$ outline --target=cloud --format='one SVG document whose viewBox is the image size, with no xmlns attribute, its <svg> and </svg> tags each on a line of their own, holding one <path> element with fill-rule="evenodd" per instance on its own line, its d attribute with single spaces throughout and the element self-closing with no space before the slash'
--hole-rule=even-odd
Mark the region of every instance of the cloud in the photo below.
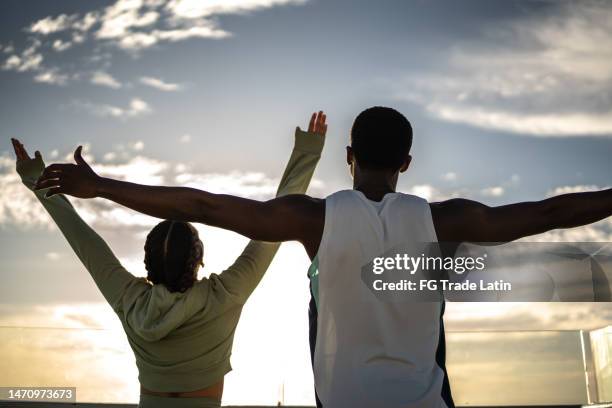
<svg viewBox="0 0 612 408">
<path fill-rule="evenodd" d="M 189 134 L 184 134 L 179 138 L 179 142 L 184 144 L 189 143 L 191 142 L 192 138 L 193 137 Z"/>
<path fill-rule="evenodd" d="M 103 159 L 105 161 L 113 161 L 117 156 L 115 152 L 108 152 L 104 154 Z"/>
<path fill-rule="evenodd" d="M 215 17 L 224 14 L 242 14 L 284 5 L 303 5 L 307 0 L 241 0 L 225 1 L 215 0 L 206 2 L 186 0 L 175 0 L 167 3 L 154 0 L 119 0 L 100 10 L 96 10 L 81 16 L 80 14 L 48 16 L 31 24 L 26 30 L 33 34 L 47 36 L 68 31 L 73 37 L 77 35 L 82 36 L 89 32 L 97 40 L 108 42 L 124 50 L 133 51 L 147 48 L 164 41 L 174 42 L 194 38 L 206 38 L 217 39 L 227 37 L 230 33 L 218 27 Z"/>
<path fill-rule="evenodd" d="M 457 175 L 456 173 L 451 171 L 452 172 L 448 172 L 440 176 L 445 181 L 456 181 L 457 179 Z"/>
<path fill-rule="evenodd" d="M 196 0 L 173 0 L 167 3 L 166 8 L 176 19 L 199 19 L 220 14 L 232 14 L 249 12 L 264 8 L 270 8 L 274 6 L 293 4 L 303 4 L 307 1 L 301 0 L 241 0 L 235 1 L 213 0 L 204 2 Z"/>
<path fill-rule="evenodd" d="M 58 68 L 50 68 L 43 65 L 46 51 L 62 52 L 90 41 L 90 56 L 84 58 L 98 67 L 98 72 L 94 73 L 92 83 L 110 87 L 116 89 L 121 87 L 120 83 L 102 71 L 107 65 L 110 54 L 108 51 L 113 47 L 135 54 L 161 43 L 177 42 L 195 38 L 222 39 L 232 34 L 220 28 L 216 16 L 224 14 L 244 14 L 279 6 L 304 4 L 308 0 L 243 0 L 221 1 L 215 0 L 206 2 L 177 0 L 168 3 L 157 0 L 118 0 L 111 5 L 85 13 L 63 14 L 48 16 L 33 22 L 25 28 L 27 48 L 21 53 L 16 53 L 13 44 L 0 47 L 0 51 L 9 56 L 0 66 L 4 70 L 22 72 L 33 72 L 42 71 L 33 77 L 36 82 L 65 85 L 69 77 L 75 79 L 83 74 L 79 71 L 82 62 L 70 61 L 68 57 L 62 58 L 63 65 Z M 159 78 L 143 77 L 140 83 L 165 91 L 177 91 L 183 87 L 178 84 L 165 82 Z M 105 116 L 125 116 L 124 111 L 112 106 L 107 106 L 101 110 Z M 69 72 L 60 76 L 57 73 L 58 69 Z"/>
<path fill-rule="evenodd" d="M 45 255 L 46 258 L 52 261 L 56 261 L 60 259 L 62 257 L 61 254 L 60 254 L 56 252 L 47 252 Z"/>
<path fill-rule="evenodd" d="M 575 185 L 571 186 L 561 186 L 554 189 L 548 192 L 547 196 L 549 197 L 563 194 L 574 193 L 593 191 L 596 191 L 606 189 L 611 187 L 600 187 L 596 185 Z"/>
<path fill-rule="evenodd" d="M 128 119 L 146 115 L 152 112 L 152 109 L 147 102 L 139 98 L 132 98 L 128 106 L 124 108 L 112 105 L 104 104 L 96 104 L 86 101 L 75 101 L 74 103 L 76 107 L 84 109 L 97 116 L 104 117 L 112 117 L 122 119 Z"/>
<path fill-rule="evenodd" d="M 601 1 L 550 3 L 545 14 L 533 13 L 525 17 L 484 28 L 480 39 L 469 43 L 461 43 L 446 51 L 449 55 L 436 71 L 425 73 L 416 73 L 402 81 L 397 97 L 420 104 L 433 117 L 446 121 L 466 124 L 481 128 L 533 136 L 550 137 L 582 136 L 612 136 L 612 111 L 610 103 L 612 96 L 612 49 L 599 46 L 612 42 L 612 9 Z"/>
<path fill-rule="evenodd" d="M 91 83 L 96 85 L 105 86 L 114 89 L 118 89 L 122 87 L 122 84 L 109 74 L 105 72 L 101 71 L 97 71 L 92 74 L 91 79 Z"/>
<path fill-rule="evenodd" d="M 52 45 L 53 49 L 59 52 L 65 51 L 65 50 L 69 49 L 72 45 L 72 43 L 68 41 L 66 42 L 59 39 L 57 40 L 55 40 Z"/>
<path fill-rule="evenodd" d="M 29 27 L 29 32 L 40 34 L 47 35 L 65 30 L 72 26 L 73 23 L 77 20 L 78 16 L 76 15 L 71 15 L 61 14 L 55 17 L 49 16 L 35 22 Z"/>
<path fill-rule="evenodd" d="M 59 73 L 57 69 L 48 69 L 37 74 L 33 79 L 37 82 L 58 85 L 65 85 L 68 81 L 69 77 L 67 75 Z"/>
<path fill-rule="evenodd" d="M 42 69 L 43 55 L 39 52 L 42 42 L 36 38 L 29 41 L 29 45 L 20 55 L 14 54 L 11 55 L 7 58 L 2 66 L 3 70 L 22 72 L 35 71 Z"/>
<path fill-rule="evenodd" d="M 31 71 L 39 69 L 43 60 L 43 56 L 40 54 L 33 54 L 27 55 L 25 54 L 21 56 L 13 55 L 9 56 L 2 67 L 5 70 L 13 70 L 18 72 L 22 72 Z"/>
<path fill-rule="evenodd" d="M 463 191 L 453 191 L 446 189 L 442 189 L 430 184 L 420 184 L 409 187 L 406 191 L 409 194 L 415 195 L 425 199 L 430 202 L 437 202 L 444 201 L 449 199 L 458 197 L 464 193 Z"/>
<path fill-rule="evenodd" d="M 123 37 L 130 34 L 132 29 L 149 26 L 156 22 L 160 16 L 159 12 L 148 9 L 143 9 L 143 2 L 139 1 L 121 0 L 107 7 L 105 11 L 101 16 L 101 26 L 96 33 L 96 37 L 100 39 L 114 39 Z"/>
<path fill-rule="evenodd" d="M 481 190 L 481 194 L 484 196 L 489 197 L 501 197 L 505 192 L 504 188 L 500 186 L 495 186 L 491 187 L 488 187 Z"/>
<path fill-rule="evenodd" d="M 158 78 L 145 76 L 140 78 L 140 82 L 145 85 L 164 91 L 176 91 L 181 90 L 182 86 L 178 84 L 165 82 L 161 79 Z"/>
<path fill-rule="evenodd" d="M 140 151 L 144 149 L 144 142 L 142 141 L 138 141 L 134 143 L 133 142 L 132 149 L 136 151 Z"/>
<path fill-rule="evenodd" d="M 203 174 L 184 173 L 178 174 L 175 178 L 176 183 L 186 186 L 205 190 L 221 194 L 233 194 L 253 198 L 261 199 L 265 197 L 273 196 L 276 191 L 277 183 L 277 179 L 268 178 L 264 173 L 256 172 L 250 172 L 234 171 L 226 174 L 219 173 Z"/>
</svg>

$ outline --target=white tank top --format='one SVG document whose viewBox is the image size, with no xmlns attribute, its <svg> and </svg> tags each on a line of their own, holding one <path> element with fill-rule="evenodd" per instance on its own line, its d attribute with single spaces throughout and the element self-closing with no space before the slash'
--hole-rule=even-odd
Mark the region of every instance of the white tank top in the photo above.
<svg viewBox="0 0 612 408">
<path fill-rule="evenodd" d="M 390 253 L 415 253 L 425 242 L 437 242 L 429 205 L 423 198 L 400 193 L 389 193 L 379 202 L 371 201 L 357 190 L 344 190 L 326 197 L 325 223 L 319 250 L 310 271 L 313 294 L 317 303 L 318 318 L 314 365 L 315 387 L 324 408 L 369 408 L 378 407 L 427 408 L 446 407 L 441 395 L 445 372 L 435 363 L 440 331 L 441 302 L 388 302 L 376 297 L 361 279 L 362 269 L 375 258 Z"/>
</svg>

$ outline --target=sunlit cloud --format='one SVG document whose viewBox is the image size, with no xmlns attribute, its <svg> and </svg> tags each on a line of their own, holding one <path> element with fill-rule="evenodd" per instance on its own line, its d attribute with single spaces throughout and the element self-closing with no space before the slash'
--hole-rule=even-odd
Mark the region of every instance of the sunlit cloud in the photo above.
<svg viewBox="0 0 612 408">
<path fill-rule="evenodd" d="M 39 34 L 46 35 L 66 30 L 70 27 L 75 23 L 77 19 L 77 15 L 71 15 L 61 14 L 55 17 L 49 16 L 39 20 L 34 23 L 30 26 L 28 30 L 33 33 L 37 33 Z"/>
<path fill-rule="evenodd" d="M 488 187 L 481 190 L 481 194 L 484 196 L 489 197 L 501 197 L 505 192 L 504 188 L 500 186 L 495 186 L 491 187 Z"/>
<path fill-rule="evenodd" d="M 457 175 L 455 172 L 450 171 L 441 175 L 441 178 L 445 181 L 456 181 L 458 176 Z"/>
<path fill-rule="evenodd" d="M 39 52 L 39 48 L 42 44 L 40 40 L 35 39 L 31 41 L 30 45 L 20 54 L 22 55 L 12 54 L 7 58 L 2 66 L 2 69 L 7 70 L 11 70 L 19 72 L 34 71 L 40 69 L 43 61 L 43 55 Z"/>
<path fill-rule="evenodd" d="M 69 79 L 68 75 L 62 74 L 56 69 L 49 69 L 41 72 L 35 75 L 34 80 L 35 82 L 51 84 L 56 85 L 65 85 Z"/>
<path fill-rule="evenodd" d="M 606 189 L 611 187 L 600 187 L 596 185 L 570 185 L 564 186 L 557 187 L 551 191 L 546 194 L 550 197 L 562 194 L 575 193 L 583 192 L 596 191 Z"/>
<path fill-rule="evenodd" d="M 559 2 L 552 4 L 545 15 L 532 15 L 484 29 L 481 40 L 469 43 L 461 43 L 448 51 L 447 64 L 439 64 L 442 68 L 422 74 L 415 74 L 403 81 L 396 97 L 418 103 L 432 116 L 445 121 L 467 124 L 481 128 L 533 136 L 555 137 L 589 135 L 596 136 L 612 136 L 612 112 L 609 101 L 612 96 L 612 50 L 599 45 L 612 43 L 612 9 L 601 1 Z"/>
<path fill-rule="evenodd" d="M 183 88 L 180 84 L 166 82 L 158 78 L 145 76 L 140 78 L 140 82 L 145 85 L 164 91 L 177 91 Z"/>
<path fill-rule="evenodd" d="M 278 183 L 278 179 L 273 179 L 260 172 L 249 172 L 236 171 L 226 174 L 215 173 L 209 174 L 200 174 L 186 173 L 178 174 L 175 178 L 176 183 L 189 187 L 202 189 L 220 194 L 233 194 L 251 198 L 261 199 L 265 197 L 273 196 L 276 191 Z"/>
<path fill-rule="evenodd" d="M 151 113 L 152 109 L 147 102 L 139 98 L 132 98 L 127 107 L 122 107 L 106 104 L 96 104 L 86 101 L 75 101 L 74 104 L 77 108 L 83 109 L 97 116 L 104 117 L 112 117 L 120 119 L 128 119 L 143 116 Z"/>
<path fill-rule="evenodd" d="M 96 40 L 104 40 L 126 50 L 134 50 L 147 48 L 164 41 L 174 42 L 192 38 L 222 38 L 230 35 L 230 33 L 218 27 L 214 16 L 225 14 L 242 14 L 284 5 L 300 5 L 306 3 L 306 0 L 264 0 L 206 1 L 176 0 L 166 3 L 154 0 L 118 0 L 113 4 L 102 9 L 89 12 L 84 15 L 75 14 L 69 15 L 48 16 L 31 24 L 27 29 L 29 33 L 45 36 L 67 31 L 73 34 L 91 34 Z"/>
<path fill-rule="evenodd" d="M 88 42 L 92 43 L 90 61 L 99 67 L 90 78 L 91 83 L 117 89 L 123 85 L 103 70 L 107 66 L 103 64 L 112 57 L 111 53 L 102 51 L 96 44 L 107 46 L 133 53 L 138 53 L 156 45 L 182 41 L 194 38 L 207 39 L 221 39 L 232 35 L 220 27 L 216 16 L 227 14 L 244 14 L 279 6 L 304 4 L 308 0 L 271 0 L 201 1 L 175 0 L 167 3 L 154 0 L 119 0 L 111 5 L 82 14 L 63 14 L 48 16 L 33 22 L 24 28 L 28 45 L 19 53 L 12 44 L 0 47 L 1 51 L 8 56 L 0 63 L 0 68 L 7 71 L 34 72 L 34 80 L 40 83 L 66 85 L 70 79 L 86 76 L 75 67 L 81 66 L 70 60 L 70 56 L 65 56 L 63 66 L 52 68 L 45 66 L 46 55 L 48 51 L 60 53 Z M 159 78 L 145 76 L 139 79 L 142 84 L 164 91 L 176 91 L 182 89 L 182 85 L 164 81 Z M 119 117 L 130 116 L 130 112 L 107 105 L 95 110 L 104 116 Z"/>
<path fill-rule="evenodd" d="M 221 14 L 233 14 L 249 12 L 281 5 L 286 5 L 290 4 L 297 5 L 306 3 L 306 0 L 238 0 L 234 1 L 214 0 L 204 2 L 196 0 L 172 0 L 166 5 L 166 9 L 171 12 L 174 18 L 181 19 L 199 19 Z"/>
<path fill-rule="evenodd" d="M 96 85 L 105 86 L 114 89 L 118 89 L 122 87 L 121 83 L 108 73 L 101 71 L 97 71 L 92 74 L 91 79 L 91 83 Z"/>
<path fill-rule="evenodd" d="M 140 151 L 144 149 L 144 142 L 139 140 L 139 141 L 134 142 L 131 146 L 132 149 L 136 151 Z"/>
<path fill-rule="evenodd" d="M 52 46 L 54 50 L 60 52 L 64 51 L 68 49 L 73 45 L 71 42 L 67 41 L 63 41 L 60 39 L 58 39 L 53 42 Z"/>
<path fill-rule="evenodd" d="M 47 252 L 45 255 L 46 258 L 52 261 L 57 261 L 61 258 L 61 254 L 60 254 L 56 252 Z"/>
</svg>

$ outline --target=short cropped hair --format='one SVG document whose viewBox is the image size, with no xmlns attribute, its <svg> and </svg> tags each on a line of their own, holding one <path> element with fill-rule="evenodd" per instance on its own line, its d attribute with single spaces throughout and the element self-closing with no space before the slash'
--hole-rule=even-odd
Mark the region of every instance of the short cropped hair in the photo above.
<svg viewBox="0 0 612 408">
<path fill-rule="evenodd" d="M 360 167 L 368 169 L 387 170 L 398 170 L 404 163 L 411 149 L 413 136 L 411 124 L 402 114 L 392 108 L 376 106 L 365 110 L 356 117 L 351 130 L 351 144 L 356 160 Z"/>
</svg>

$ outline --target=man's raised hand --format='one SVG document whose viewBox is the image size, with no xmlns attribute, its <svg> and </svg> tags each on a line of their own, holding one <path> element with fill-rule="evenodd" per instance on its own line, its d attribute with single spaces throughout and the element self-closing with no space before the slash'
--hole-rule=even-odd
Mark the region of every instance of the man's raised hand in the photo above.
<svg viewBox="0 0 612 408">
<path fill-rule="evenodd" d="M 45 189 L 49 189 L 46 194 L 46 198 L 56 194 L 66 194 L 80 198 L 92 198 L 96 196 L 96 191 L 97 184 L 101 179 L 86 162 L 82 156 L 82 145 L 75 150 L 74 157 L 76 164 L 53 164 L 46 167 L 36 184 L 36 190 Z"/>
</svg>

